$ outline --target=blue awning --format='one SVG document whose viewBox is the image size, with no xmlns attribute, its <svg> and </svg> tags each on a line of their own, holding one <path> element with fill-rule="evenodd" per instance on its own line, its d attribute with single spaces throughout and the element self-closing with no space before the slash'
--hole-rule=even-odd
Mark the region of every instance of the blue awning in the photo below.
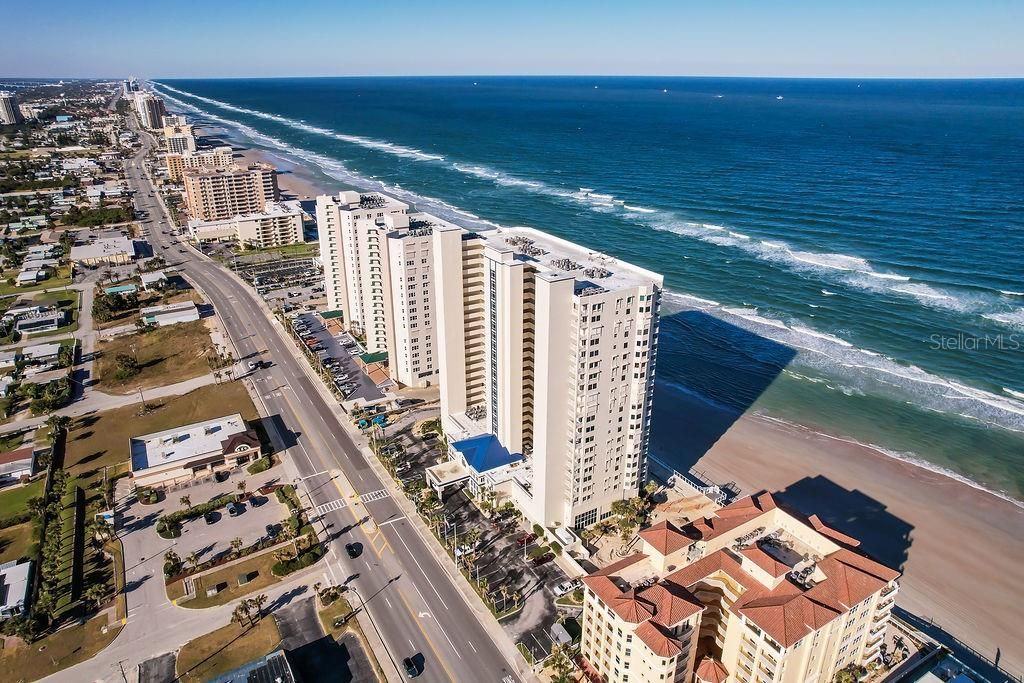
<svg viewBox="0 0 1024 683">
<path fill-rule="evenodd" d="M 494 434 L 485 434 L 452 443 L 451 447 L 460 454 L 470 468 L 480 473 L 499 468 L 523 460 L 522 455 L 518 453 L 510 453 Z"/>
</svg>

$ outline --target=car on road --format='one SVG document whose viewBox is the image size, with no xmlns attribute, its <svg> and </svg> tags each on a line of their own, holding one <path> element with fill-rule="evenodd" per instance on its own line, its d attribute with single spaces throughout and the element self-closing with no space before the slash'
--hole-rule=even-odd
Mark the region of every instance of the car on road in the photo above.
<svg viewBox="0 0 1024 683">
<path fill-rule="evenodd" d="M 569 593 L 575 590 L 577 586 L 576 582 L 572 580 L 566 580 L 556 585 L 553 589 L 553 591 L 556 597 L 560 597 Z"/>
<path fill-rule="evenodd" d="M 226 507 L 228 514 L 232 517 L 236 517 L 240 515 L 244 511 L 244 507 L 238 503 L 230 502 Z"/>
<path fill-rule="evenodd" d="M 256 370 L 262 368 L 262 361 L 256 360 L 258 361 L 249 361 L 248 366 L 249 370 Z"/>
<path fill-rule="evenodd" d="M 350 559 L 355 559 L 359 557 L 361 553 L 362 549 L 361 544 L 357 543 L 349 543 L 345 545 L 345 550 Z"/>
<path fill-rule="evenodd" d="M 416 678 L 419 674 L 419 669 L 414 659 L 415 655 L 412 657 L 407 657 L 403 659 L 403 666 L 406 672 L 407 678 Z"/>
<path fill-rule="evenodd" d="M 213 511 L 209 511 L 204 514 L 204 520 L 207 525 L 211 525 L 215 523 L 220 517 L 219 513 Z"/>
</svg>

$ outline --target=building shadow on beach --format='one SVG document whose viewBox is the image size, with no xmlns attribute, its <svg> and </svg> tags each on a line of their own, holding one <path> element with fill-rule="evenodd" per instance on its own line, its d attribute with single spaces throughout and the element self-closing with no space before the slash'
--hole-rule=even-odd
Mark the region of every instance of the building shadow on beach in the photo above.
<svg viewBox="0 0 1024 683">
<path fill-rule="evenodd" d="M 801 479 L 774 494 L 780 503 L 805 515 L 815 514 L 827 525 L 860 541 L 859 551 L 890 567 L 903 571 L 912 541 L 911 536 L 914 526 L 889 512 L 886 505 L 858 490 L 849 490 L 828 478 L 820 475 Z"/>
<path fill-rule="evenodd" d="M 688 472 L 756 401 L 797 354 L 793 348 L 736 326 L 702 311 L 681 311 L 661 318 L 660 327 L 651 442 L 651 455 L 681 472 Z"/>
</svg>

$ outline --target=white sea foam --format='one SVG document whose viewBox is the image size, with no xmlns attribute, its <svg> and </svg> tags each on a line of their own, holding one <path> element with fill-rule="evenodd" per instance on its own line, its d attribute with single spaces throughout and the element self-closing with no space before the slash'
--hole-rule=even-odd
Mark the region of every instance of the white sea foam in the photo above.
<svg viewBox="0 0 1024 683">
<path fill-rule="evenodd" d="M 750 238 L 747 234 L 740 233 L 733 231 L 729 231 L 728 235 L 736 239 L 745 240 L 749 240 Z"/>
<path fill-rule="evenodd" d="M 1003 387 L 1003 391 L 1007 394 L 1015 398 L 1019 399 L 1024 400 L 1024 392 L 1018 391 L 1013 390 L 1005 387 Z"/>
<path fill-rule="evenodd" d="M 1011 290 L 998 290 L 1000 294 L 1007 296 L 1020 297 L 1024 297 L 1024 292 L 1013 291 Z"/>
<path fill-rule="evenodd" d="M 900 281 L 905 282 L 910 280 L 910 277 L 891 273 L 884 273 L 883 272 L 870 271 L 860 271 L 865 274 L 878 279 Z"/>
<path fill-rule="evenodd" d="M 629 211 L 648 214 L 654 213 L 658 210 L 645 207 L 626 204 L 623 204 L 623 208 Z"/>
<path fill-rule="evenodd" d="M 854 270 L 859 271 L 865 271 L 870 270 L 870 266 L 866 260 L 862 258 L 842 254 L 822 253 L 817 253 L 802 251 L 789 251 L 790 256 L 797 261 L 824 268 L 846 271 Z"/>
<path fill-rule="evenodd" d="M 667 300 L 681 302 L 686 305 L 696 304 L 705 307 L 717 307 L 721 305 L 719 302 L 687 294 L 677 292 L 670 290 L 666 290 L 664 294 Z"/>
<path fill-rule="evenodd" d="M 1024 328 L 1024 308 L 1020 308 L 1006 312 L 983 314 L 983 318 L 1013 327 Z"/>
<path fill-rule="evenodd" d="M 303 132 L 318 134 L 397 156 L 424 161 L 440 161 L 445 158 L 441 155 L 429 153 L 418 149 L 398 144 L 366 137 L 341 133 L 328 129 L 308 124 L 301 121 L 252 109 L 237 106 L 177 89 L 163 83 L 155 82 L 155 85 L 180 95 L 198 100 L 226 110 L 253 116 L 282 124 Z"/>
<path fill-rule="evenodd" d="M 827 296 L 835 296 L 837 292 L 833 292 L 825 289 L 821 289 L 823 290 L 820 290 L 821 294 Z"/>
</svg>

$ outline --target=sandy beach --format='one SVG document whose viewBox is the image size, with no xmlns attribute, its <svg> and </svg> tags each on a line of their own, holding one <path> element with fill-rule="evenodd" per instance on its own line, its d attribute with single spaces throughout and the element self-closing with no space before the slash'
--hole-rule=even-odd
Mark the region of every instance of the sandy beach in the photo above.
<svg viewBox="0 0 1024 683">
<path fill-rule="evenodd" d="M 1024 508 L 951 478 L 887 456 L 870 448 L 750 414 L 735 421 L 702 401 L 670 391 L 661 391 L 656 403 L 654 447 L 667 453 L 664 443 L 689 455 L 673 461 L 695 462 L 695 468 L 717 483 L 734 482 L 746 493 L 764 489 L 781 492 L 782 500 L 808 513 L 816 513 L 832 525 L 860 539 L 867 553 L 904 572 L 897 605 L 935 624 L 994 660 L 999 652 L 1001 666 L 1018 676 L 1024 675 L 1024 610 L 1020 606 L 1020 586 L 1024 585 Z M 235 151 L 245 161 L 266 161 L 280 170 L 279 183 L 286 198 L 308 199 L 344 188 L 329 184 L 300 166 L 269 151 L 248 149 Z"/>
<path fill-rule="evenodd" d="M 764 489 L 779 491 L 785 502 L 808 513 L 815 512 L 832 525 L 861 539 L 864 551 L 904 572 L 897 603 L 900 607 L 935 624 L 994 660 L 998 649 L 1002 667 L 1019 676 L 1024 672 L 1024 615 L 1020 598 L 1024 575 L 1024 508 L 948 477 L 887 456 L 872 449 L 757 416 L 745 416 L 734 422 L 695 466 L 716 483 L 734 482 L 746 493 Z M 695 399 L 673 395 L 671 410 L 692 425 L 723 424 L 716 410 Z M 686 427 L 680 426 L 672 438 L 679 448 L 687 448 Z"/>
</svg>

